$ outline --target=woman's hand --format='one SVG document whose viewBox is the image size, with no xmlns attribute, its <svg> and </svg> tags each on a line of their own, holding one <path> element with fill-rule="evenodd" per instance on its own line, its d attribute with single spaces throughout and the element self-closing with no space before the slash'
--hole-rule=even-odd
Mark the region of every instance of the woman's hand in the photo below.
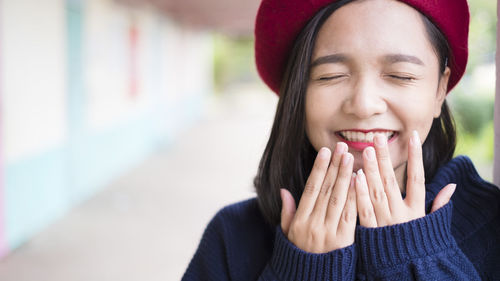
<svg viewBox="0 0 500 281">
<path fill-rule="evenodd" d="M 289 191 L 285 189 L 281 189 L 282 204 L 281 227 L 287 238 L 297 247 L 307 252 L 316 253 L 326 253 L 353 244 L 357 215 L 353 168 L 353 155 L 347 152 L 347 145 L 343 143 L 337 143 L 333 157 L 331 157 L 331 151 L 327 148 L 322 148 L 318 154 L 306 184 L 297 209 L 293 198 Z"/>
<path fill-rule="evenodd" d="M 368 147 L 363 152 L 364 174 L 362 170 L 358 171 L 356 178 L 356 185 L 357 205 L 360 222 L 361 225 L 367 227 L 379 227 L 407 222 L 425 216 L 425 179 L 422 155 L 422 148 L 418 133 L 414 131 L 408 145 L 407 179 L 406 190 L 406 197 L 403 201 L 390 158 L 386 137 L 378 134 L 374 137 L 374 147 Z M 440 191 L 433 203 L 432 212 L 445 205 L 450 199 L 455 189 L 456 184 L 449 184 Z"/>
</svg>

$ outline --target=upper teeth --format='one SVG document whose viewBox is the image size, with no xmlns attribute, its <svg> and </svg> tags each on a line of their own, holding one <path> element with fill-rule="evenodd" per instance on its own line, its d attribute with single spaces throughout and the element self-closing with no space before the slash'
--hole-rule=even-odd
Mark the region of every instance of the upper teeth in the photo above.
<svg viewBox="0 0 500 281">
<path fill-rule="evenodd" d="M 394 131 L 389 131 L 371 132 L 365 133 L 357 131 L 341 131 L 340 133 L 342 137 L 349 141 L 358 142 L 360 142 L 373 143 L 373 139 L 375 134 L 380 134 L 386 136 L 388 140 L 389 139 L 394 135 Z"/>
</svg>

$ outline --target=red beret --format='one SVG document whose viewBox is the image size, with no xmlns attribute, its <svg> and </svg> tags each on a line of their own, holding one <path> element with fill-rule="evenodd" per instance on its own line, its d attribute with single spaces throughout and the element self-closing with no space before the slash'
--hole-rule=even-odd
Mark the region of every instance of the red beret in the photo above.
<svg viewBox="0 0 500 281">
<path fill-rule="evenodd" d="M 335 1 L 329 0 L 262 0 L 256 19 L 255 28 L 255 53 L 257 69 L 262 79 L 274 92 L 278 94 L 289 55 L 295 39 L 310 19 L 322 8 Z M 466 0 L 400 0 L 416 9 L 425 15 L 440 29 L 447 39 L 452 51 L 454 59 L 448 84 L 448 92 L 455 86 L 463 75 L 467 64 L 468 52 L 469 10 Z"/>
</svg>

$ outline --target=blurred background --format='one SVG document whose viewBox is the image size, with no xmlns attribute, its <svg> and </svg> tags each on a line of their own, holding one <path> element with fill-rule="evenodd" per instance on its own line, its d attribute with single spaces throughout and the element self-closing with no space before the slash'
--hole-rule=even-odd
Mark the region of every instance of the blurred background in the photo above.
<svg viewBox="0 0 500 281">
<path fill-rule="evenodd" d="M 254 196 L 252 182 L 272 124 L 277 98 L 259 79 L 254 65 L 253 42 L 253 22 L 259 4 L 258 0 L 44 0 L 0 0 L 0 280 L 179 280 L 193 255 L 206 224 L 222 206 Z M 459 136 L 457 154 L 470 155 L 484 179 L 492 180 L 497 2 L 489 0 L 471 0 L 470 58 L 466 75 L 448 98 L 457 119 Z"/>
</svg>

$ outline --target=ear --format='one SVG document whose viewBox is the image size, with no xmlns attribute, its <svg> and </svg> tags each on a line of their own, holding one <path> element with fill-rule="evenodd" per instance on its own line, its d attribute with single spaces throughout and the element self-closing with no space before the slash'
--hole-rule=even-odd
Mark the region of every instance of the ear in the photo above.
<svg viewBox="0 0 500 281">
<path fill-rule="evenodd" d="M 446 68 L 442 75 L 441 75 L 436 94 L 435 106 L 434 111 L 434 118 L 438 118 L 440 116 L 441 112 L 441 108 L 447 94 L 447 88 L 449 79 L 451 72 L 450 68 L 446 66 Z"/>
</svg>

